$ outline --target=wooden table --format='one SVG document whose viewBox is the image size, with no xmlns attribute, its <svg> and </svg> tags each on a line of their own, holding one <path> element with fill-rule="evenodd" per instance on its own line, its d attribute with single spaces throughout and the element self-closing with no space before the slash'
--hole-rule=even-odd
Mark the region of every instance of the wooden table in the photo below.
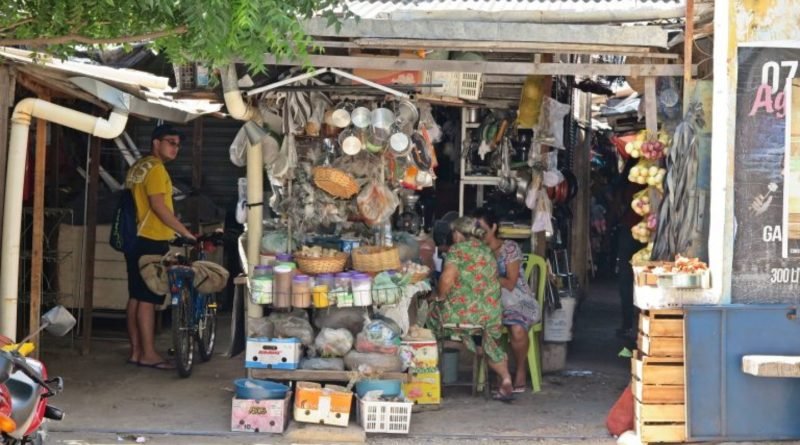
<svg viewBox="0 0 800 445">
<path fill-rule="evenodd" d="M 285 381 L 303 381 L 326 382 L 348 382 L 354 373 L 353 371 L 310 370 L 304 370 L 300 369 L 294 370 L 272 369 L 247 369 L 249 378 Z M 381 379 L 399 380 L 406 382 L 410 381 L 409 374 L 401 372 L 388 372 L 381 375 Z"/>
</svg>

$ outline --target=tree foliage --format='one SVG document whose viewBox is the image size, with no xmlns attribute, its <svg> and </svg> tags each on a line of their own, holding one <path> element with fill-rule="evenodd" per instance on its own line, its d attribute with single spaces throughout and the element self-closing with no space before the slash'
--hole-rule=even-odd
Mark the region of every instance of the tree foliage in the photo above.
<svg viewBox="0 0 800 445">
<path fill-rule="evenodd" d="M 247 63 L 254 70 L 263 70 L 263 54 L 270 53 L 279 58 L 298 57 L 302 60 L 307 57 L 309 48 L 313 48 L 313 41 L 303 30 L 302 21 L 316 15 L 327 17 L 329 26 L 340 26 L 340 19 L 351 17 L 351 13 L 336 0 L 1 0 L 0 5 L 0 46 L 23 46 L 64 56 L 74 52 L 76 45 L 93 48 L 119 44 L 127 45 L 144 41 L 165 52 L 173 62 L 196 61 L 206 63 L 211 66 L 221 66 L 237 59 Z"/>
</svg>

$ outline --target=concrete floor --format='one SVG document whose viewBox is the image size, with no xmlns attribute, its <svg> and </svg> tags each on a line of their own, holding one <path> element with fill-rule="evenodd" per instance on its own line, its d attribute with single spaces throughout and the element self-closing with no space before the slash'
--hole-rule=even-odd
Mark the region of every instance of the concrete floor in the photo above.
<svg viewBox="0 0 800 445">
<path fill-rule="evenodd" d="M 199 364 L 190 379 L 179 379 L 175 373 L 141 368 L 125 364 L 127 350 L 125 341 L 96 340 L 91 356 L 81 356 L 66 347 L 57 350 L 46 349 L 44 359 L 52 375 L 61 375 L 65 381 L 65 392 L 52 402 L 66 411 L 67 417 L 62 423 L 51 423 L 48 443 L 69 444 L 113 444 L 136 443 L 137 438 L 155 444 L 271 444 L 288 443 L 285 438 L 278 436 L 230 433 L 230 400 L 233 394 L 232 380 L 243 375 L 242 356 L 231 359 L 216 355 L 210 363 Z M 476 443 L 610 444 L 615 442 L 607 434 L 604 423 L 608 410 L 627 384 L 629 377 L 629 361 L 616 356 L 623 345 L 613 334 L 620 320 L 613 286 L 595 285 L 579 313 L 574 340 L 571 344 L 567 369 L 592 372 L 584 377 L 559 374 L 545 376 L 541 393 L 522 395 L 511 405 L 471 398 L 466 388 L 453 388 L 445 391 L 441 410 L 414 414 L 410 434 L 406 437 L 369 437 L 367 442 L 376 444 L 411 443 Z M 168 331 L 158 339 L 165 350 L 170 340 Z"/>
</svg>

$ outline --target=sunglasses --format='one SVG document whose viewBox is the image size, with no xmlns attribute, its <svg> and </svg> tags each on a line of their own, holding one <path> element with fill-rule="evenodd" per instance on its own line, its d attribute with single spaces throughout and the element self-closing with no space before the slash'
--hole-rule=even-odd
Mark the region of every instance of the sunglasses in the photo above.
<svg viewBox="0 0 800 445">
<path fill-rule="evenodd" d="M 176 148 L 180 148 L 181 146 L 180 142 L 169 139 L 160 139 L 160 140 L 168 143 L 172 146 Z"/>
</svg>

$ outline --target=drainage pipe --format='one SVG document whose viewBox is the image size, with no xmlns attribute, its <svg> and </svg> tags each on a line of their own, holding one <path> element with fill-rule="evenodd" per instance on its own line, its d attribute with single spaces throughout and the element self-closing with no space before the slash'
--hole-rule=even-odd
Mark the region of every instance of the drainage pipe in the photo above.
<svg viewBox="0 0 800 445">
<path fill-rule="evenodd" d="M 90 134 L 105 139 L 114 139 L 124 130 L 128 116 L 127 111 L 115 108 L 106 120 L 39 99 L 25 98 L 17 104 L 12 114 L 6 178 L 6 191 L 4 205 L 5 216 L 2 229 L 2 249 L 0 253 L 0 334 L 16 340 L 20 245 L 23 198 L 22 194 L 29 130 L 32 118 L 41 119 Z"/>
<path fill-rule="evenodd" d="M 263 155 L 259 138 L 254 137 L 253 131 L 246 131 L 249 143 L 246 159 L 247 195 L 248 206 L 247 211 L 247 241 L 246 248 L 247 262 L 249 270 L 244 272 L 252 276 L 254 266 L 259 264 L 260 254 L 260 247 L 263 228 L 264 176 Z M 239 120 L 248 121 L 245 125 L 246 130 L 251 126 L 259 126 L 261 122 L 261 116 L 256 108 L 244 103 L 238 86 L 235 65 L 232 64 L 221 70 L 221 77 L 226 108 L 231 116 Z M 263 308 L 259 305 L 253 304 L 248 297 L 246 301 L 248 317 L 258 318 L 263 316 Z"/>
</svg>

